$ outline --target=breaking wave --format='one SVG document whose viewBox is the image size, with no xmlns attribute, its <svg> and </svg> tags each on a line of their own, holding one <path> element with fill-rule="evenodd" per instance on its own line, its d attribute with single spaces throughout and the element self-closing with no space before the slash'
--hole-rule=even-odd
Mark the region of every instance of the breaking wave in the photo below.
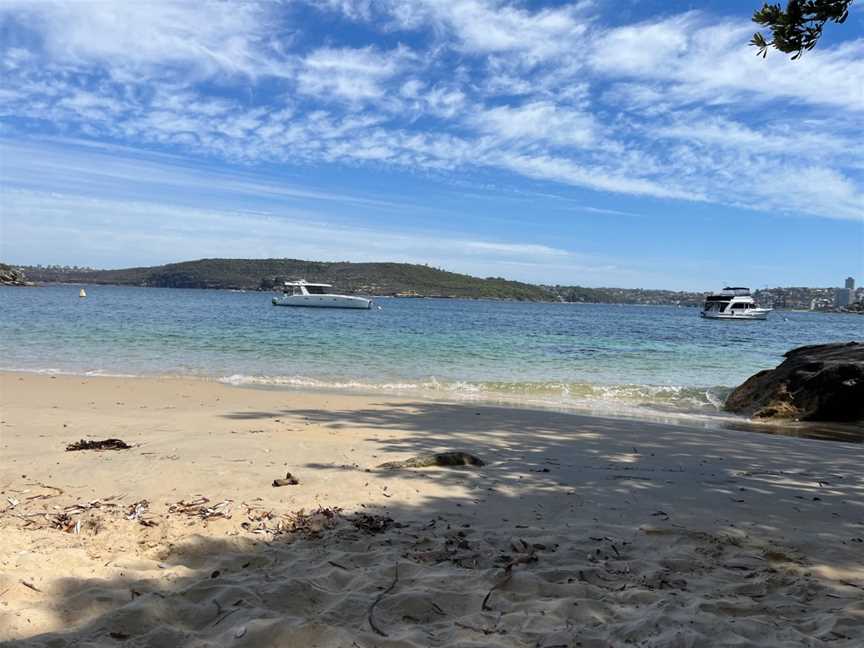
<svg viewBox="0 0 864 648">
<path fill-rule="evenodd" d="M 362 393 L 381 393 L 453 400 L 532 405 L 586 411 L 603 414 L 643 416 L 648 415 L 719 415 L 730 389 L 722 386 L 694 387 L 659 385 L 616 384 L 605 385 L 585 383 L 536 382 L 454 381 L 439 380 L 434 377 L 416 381 L 373 382 L 356 379 L 343 379 L 327 380 L 305 376 L 272 376 L 236 374 L 219 378 L 220 382 L 232 385 L 277 388 L 346 391 Z"/>
</svg>

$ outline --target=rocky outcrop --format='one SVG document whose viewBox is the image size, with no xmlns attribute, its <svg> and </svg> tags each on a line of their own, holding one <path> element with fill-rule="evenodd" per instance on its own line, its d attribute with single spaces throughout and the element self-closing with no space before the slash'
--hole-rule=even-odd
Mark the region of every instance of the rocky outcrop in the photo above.
<svg viewBox="0 0 864 648">
<path fill-rule="evenodd" d="M 0 285 L 19 286 L 31 286 L 35 284 L 27 281 L 23 272 L 6 264 L 0 263 Z"/>
<path fill-rule="evenodd" d="M 761 418 L 792 419 L 807 421 L 864 421 L 864 342 L 843 343 L 804 346 L 793 349 L 785 354 L 785 360 L 775 369 L 758 372 L 731 392 L 725 404 L 726 411 Z"/>
</svg>

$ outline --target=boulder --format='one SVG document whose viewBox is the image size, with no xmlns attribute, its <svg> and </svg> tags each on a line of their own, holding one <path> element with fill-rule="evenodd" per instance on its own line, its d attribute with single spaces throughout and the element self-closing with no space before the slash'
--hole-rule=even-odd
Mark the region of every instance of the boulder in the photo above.
<svg viewBox="0 0 864 648">
<path fill-rule="evenodd" d="M 18 269 L 3 263 L 0 263 L 0 285 L 17 286 L 33 286 L 32 282 L 28 282 L 23 272 Z"/>
<path fill-rule="evenodd" d="M 792 419 L 807 421 L 864 421 L 864 343 L 849 342 L 798 347 L 786 353 L 784 361 L 774 369 L 759 371 L 731 392 L 724 406 L 727 411 L 759 418 Z"/>
</svg>

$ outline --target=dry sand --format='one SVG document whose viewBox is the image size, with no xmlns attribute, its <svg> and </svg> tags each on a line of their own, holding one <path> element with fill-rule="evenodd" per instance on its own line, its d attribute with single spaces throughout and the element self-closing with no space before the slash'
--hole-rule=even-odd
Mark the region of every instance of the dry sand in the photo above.
<svg viewBox="0 0 864 648">
<path fill-rule="evenodd" d="M 0 384 L 0 642 L 12 646 L 575 646 L 864 646 L 864 454 L 860 445 L 486 406 L 416 401 L 395 398 L 241 389 L 199 380 L 123 379 L 1 374 Z M 484 468 L 375 469 L 377 465 L 426 451 L 465 449 L 489 462 Z M 66 443 L 118 436 L 133 446 L 129 450 L 65 452 Z M 301 483 L 276 489 L 270 484 L 290 471 Z"/>
</svg>

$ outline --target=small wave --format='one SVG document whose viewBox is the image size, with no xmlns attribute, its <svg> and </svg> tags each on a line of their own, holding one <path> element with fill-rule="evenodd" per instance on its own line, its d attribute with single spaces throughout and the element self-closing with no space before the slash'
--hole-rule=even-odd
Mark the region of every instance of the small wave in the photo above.
<svg viewBox="0 0 864 648">
<path fill-rule="evenodd" d="M 236 374 L 219 378 L 220 382 L 236 386 L 282 387 L 287 388 L 403 394 L 468 401 L 482 401 L 515 404 L 527 404 L 613 415 L 655 416 L 660 412 L 663 416 L 676 415 L 718 415 L 722 410 L 722 405 L 730 389 L 723 387 L 700 387 L 626 384 L 610 385 L 556 382 L 452 381 L 430 377 L 424 380 L 379 382 L 350 379 L 327 380 L 305 376 L 276 376 Z"/>
<path fill-rule="evenodd" d="M 329 381 L 303 376 L 252 376 L 239 374 L 218 378 L 219 382 L 236 386 L 278 386 L 305 388 L 344 390 L 342 389 L 379 391 L 412 390 L 421 388 L 421 384 L 392 382 L 382 383 L 365 382 L 357 380 Z"/>
<path fill-rule="evenodd" d="M 0 366 L 0 371 L 6 372 L 29 373 L 40 375 L 82 376 L 89 377 L 131 378 L 139 378 L 143 376 L 136 374 L 120 373 L 101 369 L 89 370 L 67 370 L 56 368 L 37 368 Z"/>
</svg>

